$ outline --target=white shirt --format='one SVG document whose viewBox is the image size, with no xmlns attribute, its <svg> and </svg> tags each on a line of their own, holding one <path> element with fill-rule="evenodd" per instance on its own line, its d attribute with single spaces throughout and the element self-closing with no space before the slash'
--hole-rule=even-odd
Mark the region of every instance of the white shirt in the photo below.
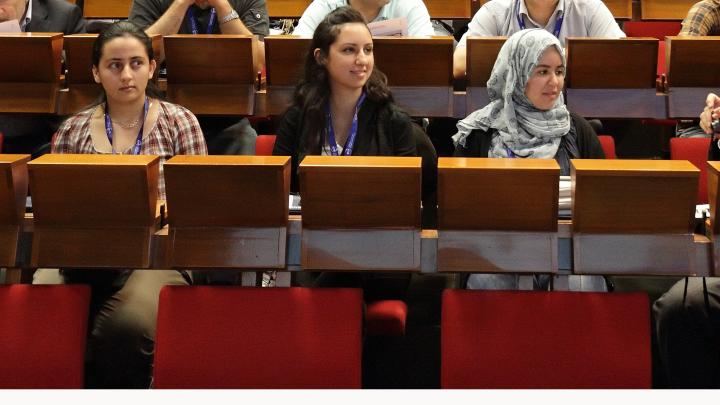
<svg viewBox="0 0 720 405">
<path fill-rule="evenodd" d="M 559 37 L 561 43 L 565 44 L 565 37 L 587 37 L 620 38 L 626 36 L 617 23 L 606 5 L 600 0 L 560 0 L 547 25 L 543 26 L 532 20 L 528 13 L 524 0 L 492 0 L 483 5 L 473 18 L 468 26 L 468 30 L 462 37 L 457 47 L 466 47 L 467 36 L 510 36 L 521 29 L 516 12 L 518 1 L 520 1 L 519 13 L 524 22 L 526 28 L 545 28 L 549 33 L 554 33 L 558 17 L 562 15 L 563 19 Z"/>
<path fill-rule="evenodd" d="M 426 7 L 422 0 L 391 0 L 380 11 L 378 15 L 372 22 L 384 21 L 389 19 L 400 18 L 406 18 L 408 23 L 408 36 L 430 36 L 434 35 L 434 30 L 430 21 L 430 17 Z M 347 0 L 314 0 L 304 12 L 292 34 L 307 37 L 312 37 L 316 28 L 328 13 L 338 8 L 349 5 Z"/>
<path fill-rule="evenodd" d="M 25 14 L 25 18 L 19 21 L 21 31 L 25 32 L 26 30 L 27 25 L 30 23 L 32 15 L 32 0 L 28 0 L 27 2 L 27 6 Z"/>
</svg>

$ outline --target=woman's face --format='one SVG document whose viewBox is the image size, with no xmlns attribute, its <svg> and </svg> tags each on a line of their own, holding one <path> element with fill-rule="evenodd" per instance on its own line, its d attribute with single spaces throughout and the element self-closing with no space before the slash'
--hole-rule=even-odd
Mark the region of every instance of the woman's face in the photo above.
<svg viewBox="0 0 720 405">
<path fill-rule="evenodd" d="M 93 66 L 93 75 L 96 82 L 102 85 L 109 100 L 121 102 L 132 102 L 144 97 L 148 81 L 153 74 L 156 66 L 155 61 L 149 60 L 145 47 L 138 39 L 131 36 L 123 36 L 112 39 L 104 44 L 98 66 Z"/>
<path fill-rule="evenodd" d="M 525 95 L 538 110 L 548 110 L 554 107 L 556 101 L 560 95 L 564 85 L 565 69 L 562 63 L 562 59 L 556 48 L 553 46 L 545 50 L 534 69 L 531 73 L 525 88 Z"/>
<path fill-rule="evenodd" d="M 319 48 L 315 50 L 315 56 L 319 63 L 324 64 L 328 72 L 332 89 L 340 87 L 350 89 L 362 88 L 370 77 L 374 67 L 373 45 L 372 38 L 366 26 L 361 23 L 349 23 L 343 25 L 334 43 L 330 45 L 327 57 L 322 59 Z"/>
</svg>

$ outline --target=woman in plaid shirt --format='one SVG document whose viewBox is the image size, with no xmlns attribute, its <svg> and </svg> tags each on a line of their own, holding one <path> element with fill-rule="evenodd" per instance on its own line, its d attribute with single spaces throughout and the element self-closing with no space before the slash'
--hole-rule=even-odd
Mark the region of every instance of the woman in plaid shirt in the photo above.
<svg viewBox="0 0 720 405">
<path fill-rule="evenodd" d="M 92 71 L 96 82 L 102 85 L 104 91 L 98 102 L 68 119 L 53 138 L 52 153 L 111 153 L 159 155 L 161 159 L 159 190 L 159 198 L 165 198 L 162 164 L 166 159 L 179 154 L 208 154 L 202 132 L 195 116 L 184 107 L 160 100 L 158 92 L 149 81 L 156 67 L 150 38 L 139 28 L 130 22 L 120 22 L 112 25 L 99 35 L 93 46 Z M 34 284 L 85 283 L 92 285 L 93 291 L 90 313 L 91 320 L 86 359 L 86 386 L 101 388 L 149 388 L 150 382 L 159 292 L 164 285 L 188 285 L 191 281 L 187 273 L 171 270 L 118 270 L 39 269 L 34 276 Z"/>
</svg>

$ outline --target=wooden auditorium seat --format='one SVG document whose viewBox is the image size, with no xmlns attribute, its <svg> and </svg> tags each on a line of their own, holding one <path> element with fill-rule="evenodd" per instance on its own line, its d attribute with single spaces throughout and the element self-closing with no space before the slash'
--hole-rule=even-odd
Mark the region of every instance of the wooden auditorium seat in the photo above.
<svg viewBox="0 0 720 405">
<path fill-rule="evenodd" d="M 279 115 L 283 114 L 291 102 L 294 89 L 301 76 L 306 55 L 312 39 L 294 36 L 280 35 L 278 36 L 266 36 L 265 41 L 266 73 L 266 81 L 267 85 L 264 104 L 266 115 Z"/>
<path fill-rule="evenodd" d="M 699 170 L 688 161 L 656 160 L 611 160 L 575 159 L 571 161 L 573 233 L 573 273 L 578 274 L 677 275 L 702 275 L 707 273 L 708 264 L 695 256 L 697 248 L 693 234 Z"/>
<path fill-rule="evenodd" d="M 601 144 L 606 159 L 616 159 L 617 157 L 615 149 L 615 145 L 614 138 L 609 135 L 598 135 L 598 138 Z"/>
<path fill-rule="evenodd" d="M 0 267 L 15 267 L 17 255 L 18 242 L 23 226 L 23 222 L 28 185 L 28 174 L 27 163 L 30 159 L 29 155 L 0 154 L 0 214 L 0 261 Z"/>
<path fill-rule="evenodd" d="M 165 172 L 169 230 L 168 265 L 173 268 L 285 269 L 288 220 L 288 197 L 290 185 L 290 156 L 204 156 L 178 155 L 167 161 L 164 167 Z"/>
<path fill-rule="evenodd" d="M 85 349 L 90 290 L 87 285 L 11 285 L 0 287 L 0 389 L 78 389 L 83 388 Z"/>
<path fill-rule="evenodd" d="M 361 387 L 362 292 L 358 289 L 308 288 L 169 287 L 161 291 L 158 317 L 154 373 L 154 388 L 190 388 L 313 389 L 324 388 L 347 389 Z"/>
<path fill-rule="evenodd" d="M 591 388 L 597 389 L 620 388 L 651 389 L 651 349 L 649 303 L 646 293 L 533 292 L 529 291 L 475 291 L 448 289 L 443 292 L 441 330 L 441 387 L 455 389 L 535 389 L 539 388 L 568 389 Z"/>
<path fill-rule="evenodd" d="M 83 7 L 83 14 L 86 19 L 127 19 L 132 5 L 132 0 L 114 0 L 110 1 L 106 0 L 84 0 Z"/>
<path fill-rule="evenodd" d="M 668 101 L 668 118 L 691 119 L 697 119 L 701 111 L 708 93 L 717 91 L 718 83 L 720 83 L 720 59 L 717 55 L 720 44 L 720 37 L 679 37 L 667 37 L 666 41 L 667 83 Z"/>
<path fill-rule="evenodd" d="M 632 38 L 616 39 L 582 38 L 571 37 L 566 39 L 568 60 L 566 83 L 568 108 L 581 116 L 596 118 L 652 118 L 661 119 L 666 117 L 665 98 L 657 95 L 656 85 L 658 50 L 658 40 L 654 38 Z M 602 59 L 602 64 L 595 63 Z"/>
<path fill-rule="evenodd" d="M 257 156 L 271 156 L 274 148 L 275 138 L 276 140 L 276 135 L 258 135 L 256 139 L 255 154 Z"/>
<path fill-rule="evenodd" d="M 438 166 L 438 224 L 437 267 L 439 272 L 486 272 L 553 273 L 558 271 L 557 254 L 558 207 L 560 166 L 552 159 L 440 158 Z"/>
<path fill-rule="evenodd" d="M 5 59 L 0 65 L 0 88 L 2 92 L 0 99 L 0 113 L 37 113 L 52 114 L 56 112 L 57 95 L 60 87 L 61 54 L 63 46 L 63 33 L 0 33 L 0 55 L 4 55 Z M 12 54 L 12 63 L 8 63 L 8 56 Z"/>
<path fill-rule="evenodd" d="M 426 6 L 429 14 L 432 19 L 469 19 L 473 17 L 473 13 L 471 7 L 473 2 L 478 0 L 423 0 Z"/>
<path fill-rule="evenodd" d="M 712 265 L 712 271 L 711 275 L 716 276 L 720 276 L 720 215 L 720 206 L 719 202 L 720 196 L 720 162 L 708 161 L 706 166 L 707 174 L 707 189 L 710 212 L 710 224 L 708 233 L 712 238 L 713 242 Z"/>
<path fill-rule="evenodd" d="M 167 76 L 167 96 L 170 101 L 181 105 L 189 109 L 196 115 L 254 115 L 255 87 L 257 77 L 253 63 L 254 37 L 245 35 L 205 34 L 193 35 L 185 34 L 163 36 Z"/>
<path fill-rule="evenodd" d="M 34 228 L 31 263 L 33 267 L 120 268 L 150 268 L 151 240 L 159 225 L 158 203 L 159 157 L 146 155 L 46 154 L 28 163 L 34 218 Z"/>
<path fill-rule="evenodd" d="M 270 18 L 299 18 L 312 1 L 310 0 L 271 0 L 266 3 L 268 12 Z"/>
<path fill-rule="evenodd" d="M 675 137 L 670 139 L 670 158 L 674 160 L 688 160 L 700 170 L 698 191 L 696 204 L 708 204 L 707 173 L 707 166 L 709 145 L 711 141 L 710 138 L 679 138 Z"/>
<path fill-rule="evenodd" d="M 615 19 L 630 20 L 633 16 L 633 9 L 632 0 L 603 0 L 603 1 L 610 11 Z"/>
</svg>

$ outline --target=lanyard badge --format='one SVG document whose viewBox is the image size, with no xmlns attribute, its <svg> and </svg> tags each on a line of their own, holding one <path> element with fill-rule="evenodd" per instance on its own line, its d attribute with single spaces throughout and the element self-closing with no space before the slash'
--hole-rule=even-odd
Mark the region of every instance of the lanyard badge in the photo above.
<svg viewBox="0 0 720 405">
<path fill-rule="evenodd" d="M 146 119 L 149 107 L 149 102 L 146 96 L 145 100 L 142 121 L 136 141 L 131 154 L 135 155 L 139 155 L 140 153 L 145 120 Z M 113 154 L 118 154 L 113 145 L 113 131 L 112 122 L 109 113 L 109 109 L 106 103 L 105 114 L 104 116 L 105 120 L 105 125 L 106 133 L 107 137 L 112 149 Z"/>
<path fill-rule="evenodd" d="M 187 9 L 187 18 L 189 22 L 191 29 L 192 34 L 199 35 L 199 28 L 197 19 L 195 16 L 195 11 L 192 6 Z M 212 34 L 214 27 L 216 19 L 216 12 L 215 8 L 211 8 L 210 15 L 208 25 L 206 30 L 206 34 Z"/>
<path fill-rule="evenodd" d="M 526 25 L 522 16 L 520 13 L 520 3 L 525 0 L 518 0 L 516 4 L 515 14 L 520 28 L 522 30 L 526 29 Z M 564 13 L 557 17 L 555 26 L 553 32 L 554 36 L 559 39 L 559 35 L 562 28 L 564 17 Z"/>
<path fill-rule="evenodd" d="M 363 92 L 356 104 L 353 118 L 351 128 L 342 153 L 343 156 L 348 156 L 352 155 L 355 140 L 358 128 L 358 113 L 360 108 L 366 97 L 365 93 Z M 332 118 L 328 101 L 327 112 L 327 126 L 328 140 L 330 151 L 332 156 L 339 156 L 332 122 Z"/>
</svg>

